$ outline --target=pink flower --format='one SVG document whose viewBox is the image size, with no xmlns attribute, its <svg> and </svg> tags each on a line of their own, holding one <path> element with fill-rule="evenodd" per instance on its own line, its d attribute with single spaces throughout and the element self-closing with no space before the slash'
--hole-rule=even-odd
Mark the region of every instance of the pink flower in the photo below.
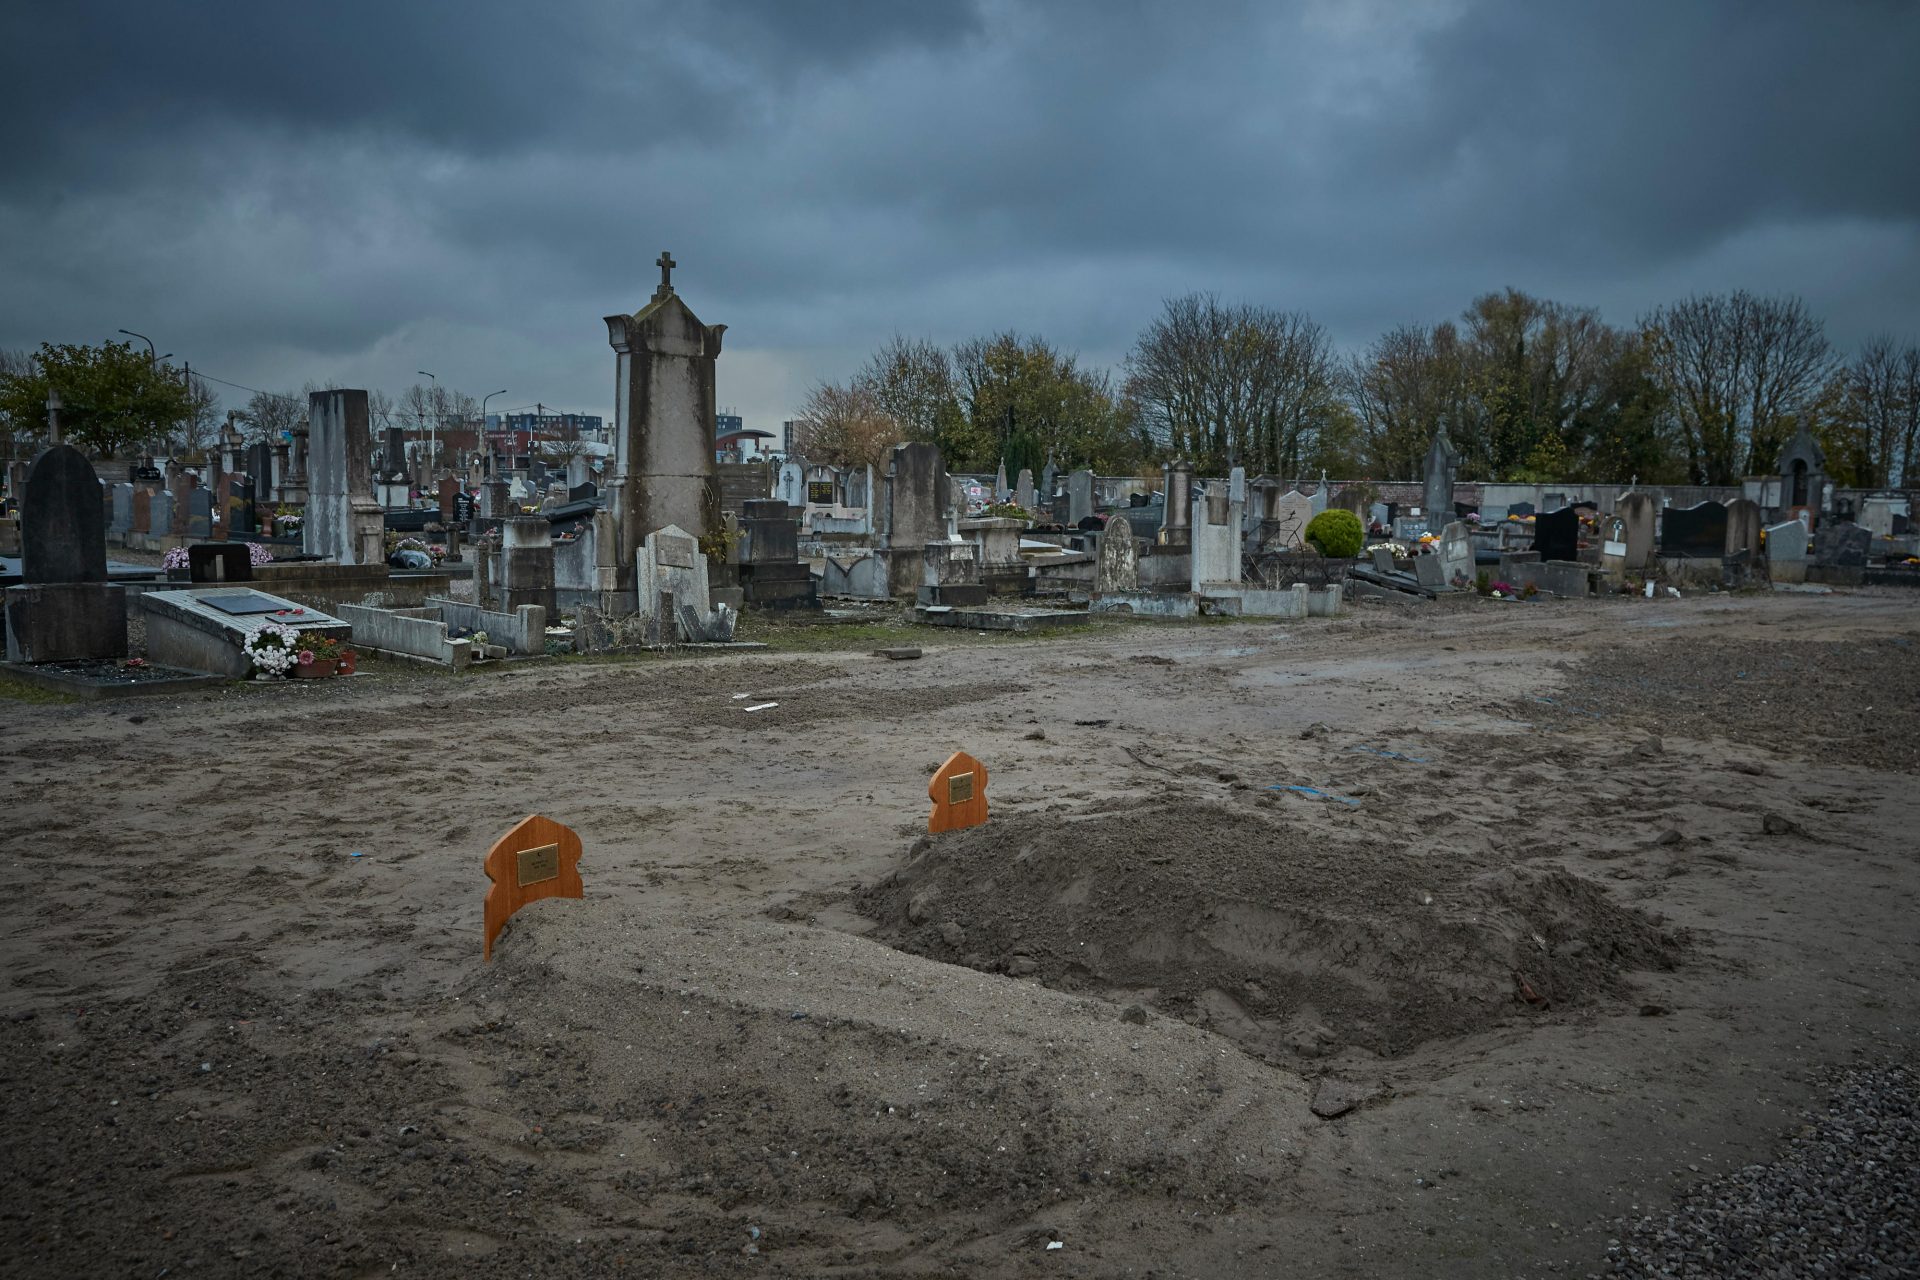
<svg viewBox="0 0 1920 1280">
<path fill-rule="evenodd" d="M 315 654 L 310 650 L 301 650 L 297 656 L 298 662 L 302 665 L 311 665 L 315 660 Z"/>
</svg>

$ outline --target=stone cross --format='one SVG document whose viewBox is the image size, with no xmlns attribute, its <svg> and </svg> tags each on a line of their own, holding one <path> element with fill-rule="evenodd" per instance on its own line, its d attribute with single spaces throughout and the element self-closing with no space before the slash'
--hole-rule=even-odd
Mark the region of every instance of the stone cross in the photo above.
<svg viewBox="0 0 1920 1280">
<path fill-rule="evenodd" d="M 663 296 L 673 291 L 671 281 L 671 270 L 678 265 L 672 257 L 669 251 L 663 251 L 660 257 L 656 259 L 656 265 L 661 268 L 661 281 L 655 296 Z"/>
</svg>

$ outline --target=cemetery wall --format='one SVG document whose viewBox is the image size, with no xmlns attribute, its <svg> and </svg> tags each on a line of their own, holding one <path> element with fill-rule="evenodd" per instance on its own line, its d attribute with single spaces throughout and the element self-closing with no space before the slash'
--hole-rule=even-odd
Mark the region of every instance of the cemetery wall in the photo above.
<svg viewBox="0 0 1920 1280">
<path fill-rule="evenodd" d="M 254 568 L 254 581 L 262 590 L 314 607 L 327 609 L 336 604 L 373 604 L 391 607 L 418 607 L 431 595 L 446 596 L 450 590 L 451 574 L 435 571 L 394 575 L 383 565 L 346 565 L 304 561 L 265 564 Z"/>
</svg>

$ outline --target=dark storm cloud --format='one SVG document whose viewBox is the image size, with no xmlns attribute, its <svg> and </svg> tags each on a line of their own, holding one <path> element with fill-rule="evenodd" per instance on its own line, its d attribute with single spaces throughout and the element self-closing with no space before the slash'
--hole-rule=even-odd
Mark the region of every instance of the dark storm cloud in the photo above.
<svg viewBox="0 0 1920 1280">
<path fill-rule="evenodd" d="M 1311 312 L 1351 346 L 1394 324 L 1455 315 L 1475 294 L 1509 285 L 1599 306 L 1616 322 L 1696 288 L 1804 292 L 1844 342 L 1881 327 L 1915 332 L 1920 256 L 1920 81 L 1905 66 L 1920 41 L 1916 6 L 1396 4 L 818 3 L 740 0 L 728 4 L 13 6 L 0 19 L 0 108 L 20 123 L 0 164 L 0 345 L 98 337 L 145 320 L 201 362 L 284 384 L 319 375 L 402 382 L 436 351 L 565 400 L 605 401 L 601 315 L 644 300 L 660 247 L 674 249 L 689 297 L 706 318 L 731 324 L 721 395 L 771 419 L 809 378 L 839 374 L 897 330 L 950 340 L 1003 326 L 1038 331 L 1097 360 L 1115 360 L 1164 296 L 1194 288 Z"/>
</svg>

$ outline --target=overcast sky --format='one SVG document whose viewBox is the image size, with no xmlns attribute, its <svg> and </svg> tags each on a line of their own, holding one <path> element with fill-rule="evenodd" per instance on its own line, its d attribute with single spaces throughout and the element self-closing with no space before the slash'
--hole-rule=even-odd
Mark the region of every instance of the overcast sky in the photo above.
<svg viewBox="0 0 1920 1280">
<path fill-rule="evenodd" d="M 705 322 L 728 324 L 718 397 L 771 429 L 820 377 L 844 377 L 893 332 L 950 342 L 1005 328 L 1039 333 L 1095 364 L 1115 364 L 1165 297 L 1193 290 L 1310 313 L 1353 349 L 1392 325 L 1453 317 L 1477 294 L 1509 285 L 1631 320 L 1662 300 L 1737 287 L 1803 295 L 1843 346 L 1879 330 L 1920 338 L 1920 8 L 1908 3 L 1208 3 L 732 0 L 666 3 L 93 3 L 71 0 L 0 8 L 0 347 L 104 340 L 124 326 L 218 378 L 282 390 L 314 378 L 399 391 L 422 368 L 473 394 L 508 388 L 504 403 L 609 413 L 614 368 L 602 316 L 643 305 L 670 248 L 681 295 Z"/>
</svg>

